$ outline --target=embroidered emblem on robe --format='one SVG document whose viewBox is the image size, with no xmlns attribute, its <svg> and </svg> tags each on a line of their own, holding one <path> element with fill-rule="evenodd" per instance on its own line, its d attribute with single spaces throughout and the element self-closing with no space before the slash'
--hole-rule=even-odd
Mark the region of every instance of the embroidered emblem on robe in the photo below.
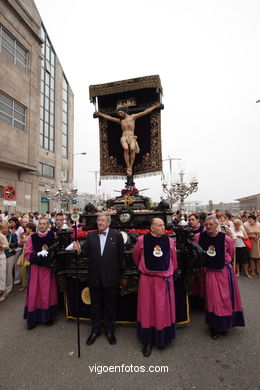
<svg viewBox="0 0 260 390">
<path fill-rule="evenodd" d="M 207 251 L 207 254 L 212 257 L 216 256 L 216 250 L 214 246 L 215 245 L 210 245 Z"/>
<path fill-rule="evenodd" d="M 154 247 L 153 254 L 155 257 L 161 257 L 163 254 L 161 247 L 158 245 L 157 245 Z"/>
</svg>

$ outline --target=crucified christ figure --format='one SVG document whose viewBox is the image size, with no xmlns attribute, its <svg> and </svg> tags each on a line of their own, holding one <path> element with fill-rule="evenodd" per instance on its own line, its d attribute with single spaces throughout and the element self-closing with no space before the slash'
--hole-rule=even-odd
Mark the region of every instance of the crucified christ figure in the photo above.
<svg viewBox="0 0 260 390">
<path fill-rule="evenodd" d="M 121 118 L 116 118 L 109 115 L 104 114 L 98 111 L 95 113 L 97 117 L 98 116 L 116 123 L 120 125 L 122 131 L 122 135 L 120 139 L 121 144 L 124 150 L 124 157 L 126 165 L 127 171 L 127 176 L 132 176 L 133 166 L 135 158 L 135 154 L 140 152 L 139 146 L 137 142 L 137 136 L 134 135 L 135 129 L 135 121 L 139 118 L 148 114 L 154 110 L 160 107 L 160 103 L 155 103 L 155 104 L 141 112 L 134 114 L 128 114 L 122 110 L 117 110 L 116 113 Z"/>
</svg>

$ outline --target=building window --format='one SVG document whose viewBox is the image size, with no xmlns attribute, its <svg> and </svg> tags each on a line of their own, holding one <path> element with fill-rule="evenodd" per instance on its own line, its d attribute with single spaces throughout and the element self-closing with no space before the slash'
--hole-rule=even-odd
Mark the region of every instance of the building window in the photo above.
<svg viewBox="0 0 260 390">
<path fill-rule="evenodd" d="M 54 178 L 54 167 L 47 164 L 41 163 L 40 164 L 40 175 L 52 178 Z"/>
<path fill-rule="evenodd" d="M 26 108 L 22 105 L 5 94 L 0 91 L 0 119 L 8 124 L 17 128 L 21 130 L 25 131 L 26 123 Z"/>
<path fill-rule="evenodd" d="M 55 57 L 56 57 L 52 46 L 48 36 L 43 26 L 42 27 L 41 32 L 41 36 L 44 42 L 42 46 L 42 57 L 43 57 L 41 65 L 41 98 L 40 121 L 40 146 L 45 149 L 54 152 L 55 146 Z"/>
<path fill-rule="evenodd" d="M 66 170 L 61 170 L 61 181 L 66 182 L 68 181 L 68 171 Z"/>
<path fill-rule="evenodd" d="M 28 57 L 28 52 L 15 38 L 0 25 L 0 52 L 1 52 L 7 56 L 11 61 L 21 69 L 24 71 L 28 70 L 27 69 Z"/>
<path fill-rule="evenodd" d="M 62 100 L 62 157 L 67 158 L 68 158 L 68 84 L 64 76 L 63 77 L 63 81 Z"/>
</svg>

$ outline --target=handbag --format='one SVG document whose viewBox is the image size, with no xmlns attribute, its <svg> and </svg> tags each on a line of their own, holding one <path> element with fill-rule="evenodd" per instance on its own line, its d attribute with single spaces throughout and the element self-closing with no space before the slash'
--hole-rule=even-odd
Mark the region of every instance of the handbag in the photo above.
<svg viewBox="0 0 260 390">
<path fill-rule="evenodd" d="M 250 250 L 252 249 L 252 244 L 250 239 L 249 238 L 247 239 L 243 239 L 243 241 L 245 244 L 247 249 Z"/>
<path fill-rule="evenodd" d="M 9 253 L 11 253 L 15 251 L 15 248 L 14 247 L 10 247 L 10 244 L 12 244 L 12 240 L 13 234 L 11 231 L 9 238 L 8 245 L 9 243 L 9 248 L 8 249 Z"/>
</svg>

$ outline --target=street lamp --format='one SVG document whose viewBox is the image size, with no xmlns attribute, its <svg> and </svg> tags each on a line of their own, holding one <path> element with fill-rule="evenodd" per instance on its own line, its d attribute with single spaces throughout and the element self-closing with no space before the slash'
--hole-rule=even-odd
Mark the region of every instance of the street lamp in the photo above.
<svg viewBox="0 0 260 390">
<path fill-rule="evenodd" d="M 73 177 L 75 181 L 75 172 L 76 174 L 75 165 L 77 165 L 78 164 L 78 160 L 73 158 L 75 158 L 75 156 L 81 156 L 79 155 L 86 156 L 87 154 L 87 152 L 76 152 L 78 153 L 74 153 L 72 154 L 73 160 Z"/>
<path fill-rule="evenodd" d="M 78 153 L 74 153 L 73 156 L 80 155 L 85 155 L 88 153 L 86 152 L 80 152 Z"/>
<path fill-rule="evenodd" d="M 89 170 L 87 172 L 96 174 L 95 175 L 95 186 L 96 196 L 98 192 L 97 187 L 98 189 L 97 182 L 98 184 L 97 179 L 98 175 L 100 171 L 98 170 L 91 170 L 93 171 Z"/>
</svg>

